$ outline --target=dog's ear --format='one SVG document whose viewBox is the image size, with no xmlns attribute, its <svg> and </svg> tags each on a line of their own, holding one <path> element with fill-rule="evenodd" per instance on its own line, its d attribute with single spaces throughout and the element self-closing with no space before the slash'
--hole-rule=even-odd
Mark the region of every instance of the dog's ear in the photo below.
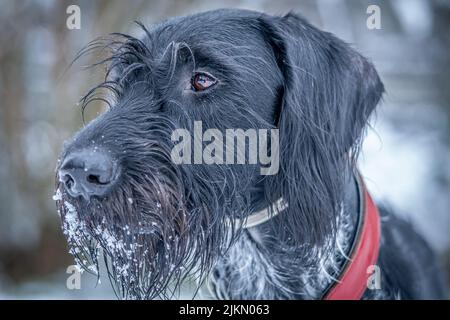
<svg viewBox="0 0 450 320">
<path fill-rule="evenodd" d="M 266 190 L 270 190 L 269 200 L 274 197 L 283 196 L 290 206 L 285 214 L 283 230 L 288 231 L 289 237 L 314 245 L 322 243 L 333 227 L 343 199 L 343 185 L 345 177 L 358 151 L 362 135 L 370 115 L 378 103 L 384 90 L 374 66 L 348 45 L 331 34 L 319 30 L 294 14 L 289 14 L 283 17 L 272 17 L 264 16 L 260 18 L 261 28 L 265 38 L 272 47 L 278 66 L 284 79 L 284 87 L 276 121 L 278 125 L 280 137 L 280 172 L 267 180 Z"/>
</svg>

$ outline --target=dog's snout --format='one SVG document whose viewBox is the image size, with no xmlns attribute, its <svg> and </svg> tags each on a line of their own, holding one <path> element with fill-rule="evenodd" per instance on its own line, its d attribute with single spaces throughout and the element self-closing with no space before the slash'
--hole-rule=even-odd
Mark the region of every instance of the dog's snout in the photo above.
<svg viewBox="0 0 450 320">
<path fill-rule="evenodd" d="M 73 197 L 77 197 L 81 196 L 87 200 L 94 196 L 102 196 L 107 192 L 117 179 L 118 172 L 117 163 L 106 153 L 98 149 L 85 149 L 85 150 L 69 153 L 65 158 L 59 170 L 59 179 L 64 185 L 68 193 Z"/>
</svg>

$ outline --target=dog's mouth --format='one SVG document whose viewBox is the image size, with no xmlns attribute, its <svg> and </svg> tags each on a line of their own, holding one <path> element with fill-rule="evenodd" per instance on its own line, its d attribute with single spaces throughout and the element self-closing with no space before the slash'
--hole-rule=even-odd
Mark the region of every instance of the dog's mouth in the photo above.
<svg viewBox="0 0 450 320">
<path fill-rule="evenodd" d="M 170 186 L 154 181 L 135 187 L 132 183 L 125 187 L 118 187 L 105 198 L 92 198 L 87 201 L 81 197 L 72 197 L 66 189 L 64 184 L 57 179 L 56 192 L 54 197 L 61 220 L 62 229 L 69 246 L 69 251 L 74 257 L 77 264 L 81 269 L 99 276 L 100 263 L 104 261 L 108 275 L 118 296 L 127 299 L 170 297 L 173 293 L 168 290 L 170 284 L 180 282 L 186 269 L 193 269 L 189 257 L 189 249 L 193 244 L 189 235 L 192 230 L 188 230 L 189 211 L 182 201 L 183 197 Z M 150 185 L 159 186 L 150 190 L 145 189 Z"/>
</svg>

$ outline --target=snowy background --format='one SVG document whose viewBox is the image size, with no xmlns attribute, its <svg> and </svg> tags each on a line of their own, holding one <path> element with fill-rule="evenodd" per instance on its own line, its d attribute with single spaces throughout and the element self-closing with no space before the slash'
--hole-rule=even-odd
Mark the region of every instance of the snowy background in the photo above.
<svg viewBox="0 0 450 320">
<path fill-rule="evenodd" d="M 98 286 L 95 278 L 83 274 L 81 290 L 68 290 L 66 286 L 66 268 L 73 263 L 62 235 L 52 196 L 54 172 L 57 156 L 65 139 L 82 126 L 81 113 L 76 103 L 82 94 L 99 80 L 99 75 L 81 71 L 81 64 L 64 73 L 77 51 L 95 37 L 113 32 L 135 32 L 134 19 L 153 24 L 167 17 L 222 7 L 241 7 L 280 15 L 292 10 L 302 14 L 318 27 L 335 33 L 374 61 L 387 89 L 387 93 L 365 141 L 360 167 L 374 196 L 390 204 L 398 212 L 412 221 L 438 251 L 444 265 L 450 270 L 450 21 L 450 0 L 345 1 L 331 0 L 272 0 L 144 1 L 58 1 L 54 0 L 26 1 L 1 0 L 0 16 L 0 134 L 0 299 L 20 298 L 41 299 L 115 298 L 105 278 Z M 75 3 L 81 7 L 81 30 L 66 29 L 66 7 Z M 381 30 L 369 30 L 366 26 L 366 9 L 372 3 L 381 7 Z M 87 111 L 92 119 L 101 108 L 95 106 Z"/>
</svg>

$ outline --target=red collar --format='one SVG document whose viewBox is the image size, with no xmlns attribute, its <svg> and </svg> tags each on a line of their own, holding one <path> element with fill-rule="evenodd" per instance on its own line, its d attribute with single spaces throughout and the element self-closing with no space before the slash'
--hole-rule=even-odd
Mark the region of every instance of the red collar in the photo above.
<svg viewBox="0 0 450 320">
<path fill-rule="evenodd" d="M 363 203 L 364 213 L 360 215 L 361 222 L 358 229 L 354 247 L 350 255 L 351 259 L 344 268 L 341 276 L 338 281 L 328 290 L 324 297 L 325 300 L 360 300 L 367 288 L 368 280 L 371 274 L 369 267 L 376 265 L 379 253 L 380 241 L 380 218 L 377 206 L 376 206 L 361 179 L 358 181 L 364 197 L 361 197 Z"/>
</svg>

